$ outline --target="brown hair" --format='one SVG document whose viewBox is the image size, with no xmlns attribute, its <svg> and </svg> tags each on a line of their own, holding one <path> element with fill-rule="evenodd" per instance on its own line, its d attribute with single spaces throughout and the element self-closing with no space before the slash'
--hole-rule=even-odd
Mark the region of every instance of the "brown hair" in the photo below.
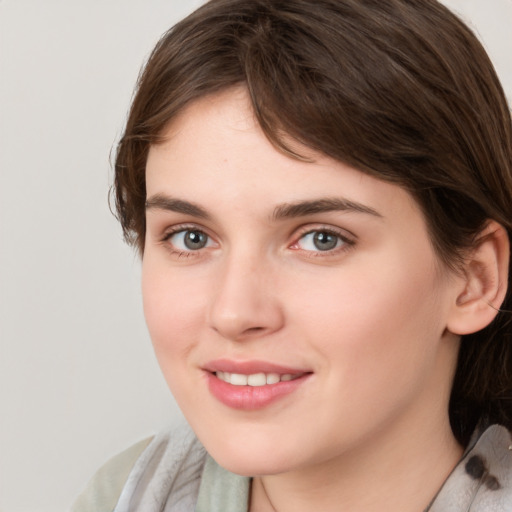
<svg viewBox="0 0 512 512">
<path fill-rule="evenodd" d="M 158 43 L 140 77 L 124 134 L 118 146 L 115 168 L 115 190 L 117 211 L 126 239 L 143 252 L 145 232 L 145 168 L 149 145 L 159 143 L 162 131 L 186 105 L 198 98 L 240 84 L 247 86 L 257 118 L 267 137 L 281 150 L 300 159 L 286 144 L 283 133 L 307 146 L 379 178 L 405 187 L 416 199 L 424 213 L 438 256 L 453 268 L 489 219 L 497 220 L 512 235 L 512 132 L 510 111 L 498 79 L 486 53 L 471 31 L 454 14 L 434 0 L 211 0 L 167 32 Z M 512 428 L 512 329 L 510 313 L 500 312 L 494 322 L 483 331 L 463 337 L 450 405 L 450 418 L 454 434 L 465 445 L 478 421 L 498 422 Z M 511 285 L 502 309 L 512 310 Z"/>
</svg>

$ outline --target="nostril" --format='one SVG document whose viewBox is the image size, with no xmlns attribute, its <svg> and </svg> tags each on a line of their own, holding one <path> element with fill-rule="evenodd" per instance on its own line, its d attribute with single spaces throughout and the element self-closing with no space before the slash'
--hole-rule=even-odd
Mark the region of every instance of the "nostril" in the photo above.
<svg viewBox="0 0 512 512">
<path fill-rule="evenodd" d="M 253 332 L 256 333 L 260 332 L 264 330 L 264 327 L 253 327 L 246 329 L 245 333 L 249 333 Z"/>
</svg>

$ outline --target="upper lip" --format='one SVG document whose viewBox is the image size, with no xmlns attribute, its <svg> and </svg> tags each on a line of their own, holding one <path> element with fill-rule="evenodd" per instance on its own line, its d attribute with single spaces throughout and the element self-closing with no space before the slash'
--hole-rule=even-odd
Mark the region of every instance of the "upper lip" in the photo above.
<svg viewBox="0 0 512 512">
<path fill-rule="evenodd" d="M 259 373 L 295 374 L 310 373 L 310 370 L 277 364 L 271 362 L 258 360 L 242 361 L 237 361 L 225 359 L 217 359 L 206 363 L 203 367 L 203 369 L 209 372 L 224 372 L 249 375 Z"/>
</svg>

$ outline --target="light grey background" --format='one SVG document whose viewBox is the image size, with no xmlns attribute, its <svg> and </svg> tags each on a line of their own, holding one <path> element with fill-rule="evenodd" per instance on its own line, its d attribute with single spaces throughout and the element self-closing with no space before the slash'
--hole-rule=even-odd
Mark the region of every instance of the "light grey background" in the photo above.
<svg viewBox="0 0 512 512">
<path fill-rule="evenodd" d="M 179 414 L 155 362 L 142 317 L 137 256 L 122 243 L 120 229 L 108 209 L 107 194 L 112 175 L 109 165 L 109 151 L 121 132 L 132 90 L 140 66 L 161 33 L 202 1 L 144 0 L 0 0 L 0 512 L 52 512 L 66 510 L 93 472 L 108 457 L 175 420 Z M 484 41 L 503 80 L 508 97 L 512 99 L 512 0 L 445 0 L 470 21 Z"/>
</svg>

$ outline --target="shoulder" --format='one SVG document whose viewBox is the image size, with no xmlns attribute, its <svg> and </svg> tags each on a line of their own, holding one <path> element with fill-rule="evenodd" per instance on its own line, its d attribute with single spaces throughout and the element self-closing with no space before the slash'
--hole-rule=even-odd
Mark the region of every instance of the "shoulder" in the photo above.
<svg viewBox="0 0 512 512">
<path fill-rule="evenodd" d="M 135 444 L 107 461 L 96 473 L 89 482 L 86 488 L 78 497 L 70 511 L 72 512 L 113 511 L 128 477 L 137 460 L 154 438 L 150 437 Z"/>
</svg>

